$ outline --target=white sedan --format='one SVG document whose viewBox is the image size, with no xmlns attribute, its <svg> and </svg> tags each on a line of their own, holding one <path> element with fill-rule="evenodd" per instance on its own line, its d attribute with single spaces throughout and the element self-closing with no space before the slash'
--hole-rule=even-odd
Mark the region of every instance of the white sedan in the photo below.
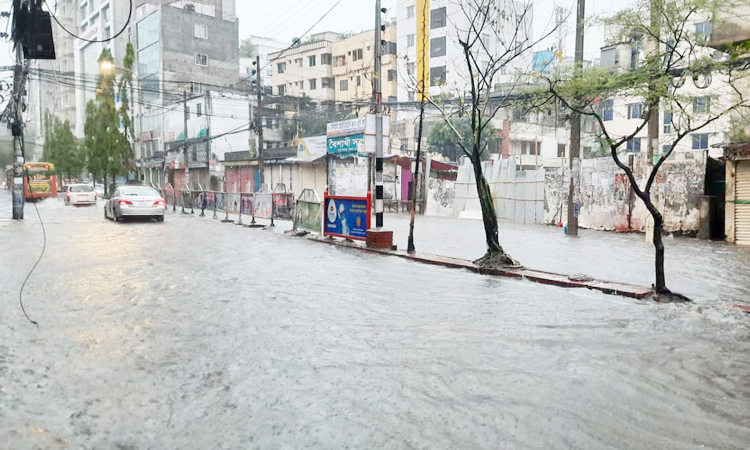
<svg viewBox="0 0 750 450">
<path fill-rule="evenodd" d="M 66 205 L 92 205 L 96 204 L 98 198 L 98 194 L 91 185 L 83 184 L 71 184 L 65 186 L 64 195 L 64 201 Z"/>
<path fill-rule="evenodd" d="M 142 186 L 121 186 L 115 190 L 114 194 L 106 203 L 104 209 L 104 218 L 116 221 L 120 221 L 128 217 L 149 217 L 161 222 L 164 220 L 164 216 L 166 209 L 166 202 L 162 197 L 159 192 L 150 187 Z"/>
</svg>

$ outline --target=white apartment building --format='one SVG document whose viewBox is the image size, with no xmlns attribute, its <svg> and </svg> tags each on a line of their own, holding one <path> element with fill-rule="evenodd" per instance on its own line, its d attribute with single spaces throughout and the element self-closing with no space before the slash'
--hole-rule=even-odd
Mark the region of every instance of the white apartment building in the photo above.
<svg viewBox="0 0 750 450">
<path fill-rule="evenodd" d="M 256 47 L 260 61 L 261 73 L 261 83 L 266 89 L 272 86 L 273 67 L 270 61 L 270 54 L 279 52 L 287 48 L 289 44 L 263 37 L 252 35 L 248 37 Z M 256 69 L 255 63 L 257 59 L 246 57 L 241 57 L 239 62 L 240 70 L 239 75 L 241 81 L 256 77 L 251 72 Z"/>
<path fill-rule="evenodd" d="M 324 32 L 311 35 L 310 40 L 285 50 L 269 54 L 270 58 L 269 65 L 272 69 L 273 95 L 284 96 L 308 97 L 317 101 L 329 101 L 335 99 L 335 79 L 333 75 L 333 43 L 340 40 L 339 33 Z"/>
<path fill-rule="evenodd" d="M 463 94 L 469 90 L 469 75 L 462 49 L 458 42 L 458 36 L 465 34 L 473 24 L 473 18 L 468 8 L 470 1 L 462 2 L 451 0 L 433 0 L 429 3 L 430 11 L 427 18 L 428 34 L 428 43 L 430 91 L 432 96 L 447 92 Z M 399 0 L 397 8 L 397 38 L 400 76 L 398 94 L 399 102 L 413 101 L 416 97 L 415 90 L 417 67 L 417 53 L 420 22 L 415 0 Z M 495 23 L 504 23 L 502 27 L 493 28 L 489 24 L 485 29 L 480 31 L 482 40 L 490 54 L 497 55 L 505 51 L 509 45 L 520 43 L 530 43 L 533 35 L 532 10 L 531 3 L 511 0 L 498 0 L 498 18 Z M 530 50 L 512 61 L 498 73 L 496 78 L 491 84 L 508 82 L 518 71 L 528 71 L 532 65 L 532 54 Z M 518 26 L 512 25 L 515 19 L 519 21 Z M 518 29 L 518 35 L 513 37 Z"/>
<path fill-rule="evenodd" d="M 75 106 L 76 110 L 75 133 L 78 137 L 82 137 L 86 104 L 95 98 L 95 90 L 98 76 L 100 72 L 98 60 L 104 47 L 110 49 L 116 66 L 121 66 L 128 37 L 127 30 L 109 42 L 88 42 L 77 38 L 73 44 L 74 50 L 75 74 L 76 81 Z M 128 25 L 127 20 L 129 16 L 129 2 L 114 0 L 78 0 L 77 27 L 78 35 L 87 40 L 101 41 L 112 37 Z"/>
<path fill-rule="evenodd" d="M 679 87 L 681 96 L 692 97 L 686 109 L 698 121 L 702 114 L 715 113 L 726 105 L 735 94 L 725 78 L 715 74 L 708 79 L 701 77 L 694 80 L 687 76 Z M 645 112 L 644 99 L 635 97 L 621 97 L 602 101 L 601 107 L 604 121 L 608 131 L 615 137 L 630 135 L 642 122 L 641 115 Z M 646 60 L 643 40 L 636 37 L 624 40 L 615 38 L 612 30 L 606 29 L 605 35 L 610 44 L 602 47 L 600 61 L 601 67 L 619 71 L 625 71 L 636 68 Z M 728 142 L 727 134 L 731 128 L 730 117 L 727 115 L 682 139 L 675 149 L 676 153 L 708 152 L 709 156 L 717 158 L 722 156 L 722 151 L 717 144 Z M 659 112 L 659 130 L 658 143 L 654 148 L 654 154 L 659 155 L 670 148 L 676 137 L 675 122 L 681 119 L 671 109 L 670 105 L 663 98 Z M 645 127 L 624 145 L 623 150 L 635 153 L 648 151 L 648 131 Z M 710 36 L 712 24 L 709 20 L 692 23 L 690 32 Z M 724 58 L 723 54 L 707 47 L 703 47 L 696 50 L 697 55 Z M 691 154 L 683 157 L 692 158 Z"/>
</svg>

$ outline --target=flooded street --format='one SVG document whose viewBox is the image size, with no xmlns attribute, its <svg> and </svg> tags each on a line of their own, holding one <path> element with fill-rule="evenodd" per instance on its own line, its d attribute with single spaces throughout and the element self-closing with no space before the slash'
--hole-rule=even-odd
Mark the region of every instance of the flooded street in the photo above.
<svg viewBox="0 0 750 450">
<path fill-rule="evenodd" d="M 42 248 L 42 232 L 33 205 L 27 205 L 25 222 L 10 221 L 8 192 L 0 191 L 0 394 L 0 449 L 334 449 L 341 448 L 436 449 L 745 449 L 750 441 L 750 316 L 733 311 L 730 305 L 750 299 L 750 252 L 730 245 L 676 238 L 667 240 L 667 284 L 697 301 L 691 305 L 659 305 L 578 289 L 567 289 L 425 265 L 283 236 L 280 231 L 248 229 L 193 215 L 168 214 L 164 223 L 115 223 L 102 219 L 102 202 L 91 208 L 64 207 L 62 201 L 50 200 L 37 204 L 47 231 L 47 253 L 25 288 L 25 309 L 40 327 L 28 324 L 18 305 L 18 290 Z M 650 285 L 653 253 L 641 236 L 586 231 L 578 240 L 566 239 L 559 228 L 501 223 L 500 239 L 509 252 L 530 267 Z M 417 250 L 470 259 L 482 255 L 481 222 L 417 217 Z M 406 247 L 407 216 L 385 216 L 400 248 Z"/>
</svg>

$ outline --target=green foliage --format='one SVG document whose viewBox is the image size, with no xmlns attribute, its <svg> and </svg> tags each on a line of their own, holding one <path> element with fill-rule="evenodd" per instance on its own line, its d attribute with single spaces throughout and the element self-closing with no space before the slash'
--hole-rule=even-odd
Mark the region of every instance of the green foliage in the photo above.
<svg viewBox="0 0 750 450">
<path fill-rule="evenodd" d="M 85 161 L 76 139 L 71 130 L 70 123 L 67 121 L 63 122 L 57 117 L 46 111 L 44 120 L 45 134 L 45 141 L 43 147 L 43 157 L 45 161 L 55 164 L 57 171 L 64 176 L 69 177 L 77 177 L 83 172 Z"/>
<path fill-rule="evenodd" d="M 120 93 L 123 97 L 124 108 L 117 109 L 115 103 L 115 73 L 102 70 L 98 77 L 96 99 L 87 103 L 85 115 L 83 149 L 89 171 L 96 175 L 110 175 L 114 176 L 128 172 L 133 156 L 131 143 L 128 139 L 127 133 L 132 134 L 132 124 L 127 114 L 128 108 L 128 86 L 132 92 L 132 86 L 128 81 L 120 82 Z M 108 49 L 104 49 L 99 59 L 100 64 L 107 62 L 114 65 L 112 55 Z M 134 57 L 131 45 L 126 53 L 125 65 L 132 68 Z M 126 125 L 125 133 L 120 131 L 121 118 Z"/>
<path fill-rule="evenodd" d="M 457 161 L 460 156 L 464 153 L 462 148 L 471 149 L 473 144 L 474 135 L 469 117 L 465 117 L 449 119 L 453 128 L 444 120 L 434 124 L 429 129 L 427 133 L 427 143 L 430 149 L 442 154 L 452 160 Z M 488 139 L 494 135 L 494 128 L 490 122 L 487 127 L 483 130 L 480 147 L 485 150 L 482 155 L 482 159 L 488 159 L 489 153 L 486 149 L 488 145 Z M 461 138 L 456 134 L 460 134 Z"/>
<path fill-rule="evenodd" d="M 240 44 L 239 53 L 240 57 L 251 58 L 255 58 L 258 54 L 258 46 L 253 42 L 251 38 L 247 38 L 242 40 Z"/>
</svg>

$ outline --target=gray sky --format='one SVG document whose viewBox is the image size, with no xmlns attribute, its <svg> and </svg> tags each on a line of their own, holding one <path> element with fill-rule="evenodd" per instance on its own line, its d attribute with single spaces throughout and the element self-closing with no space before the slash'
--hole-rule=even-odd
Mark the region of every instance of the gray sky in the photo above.
<svg viewBox="0 0 750 450">
<path fill-rule="evenodd" d="M 299 37 L 329 10 L 339 0 L 237 0 L 237 13 L 240 25 L 240 39 L 253 34 L 276 39 L 290 44 L 293 38 Z M 374 0 L 342 0 L 310 33 L 332 31 L 337 32 L 360 31 L 374 28 Z M 576 0 L 535 0 L 534 5 L 534 32 L 537 37 L 543 35 L 551 26 L 551 15 L 556 4 L 573 9 Z M 587 18 L 597 14 L 610 14 L 631 1 L 629 0 L 586 0 Z M 603 42 L 602 31 L 597 29 L 588 29 L 586 33 L 585 46 L 585 59 L 591 59 L 599 56 L 599 49 Z M 566 56 L 572 56 L 574 44 L 575 14 L 572 13 L 567 25 Z M 0 65 L 12 65 L 14 60 L 11 43 L 0 41 Z M 389 9 L 386 16 L 389 20 L 395 16 L 398 0 L 382 0 L 382 6 Z M 10 10 L 10 0 L 0 0 L 0 10 Z M 554 43 L 555 39 L 553 35 L 550 40 L 539 47 L 544 48 Z M 4 28 L 9 19 L 1 18 L 0 28 Z M 0 78 L 4 79 L 11 73 L 4 73 Z"/>
</svg>

